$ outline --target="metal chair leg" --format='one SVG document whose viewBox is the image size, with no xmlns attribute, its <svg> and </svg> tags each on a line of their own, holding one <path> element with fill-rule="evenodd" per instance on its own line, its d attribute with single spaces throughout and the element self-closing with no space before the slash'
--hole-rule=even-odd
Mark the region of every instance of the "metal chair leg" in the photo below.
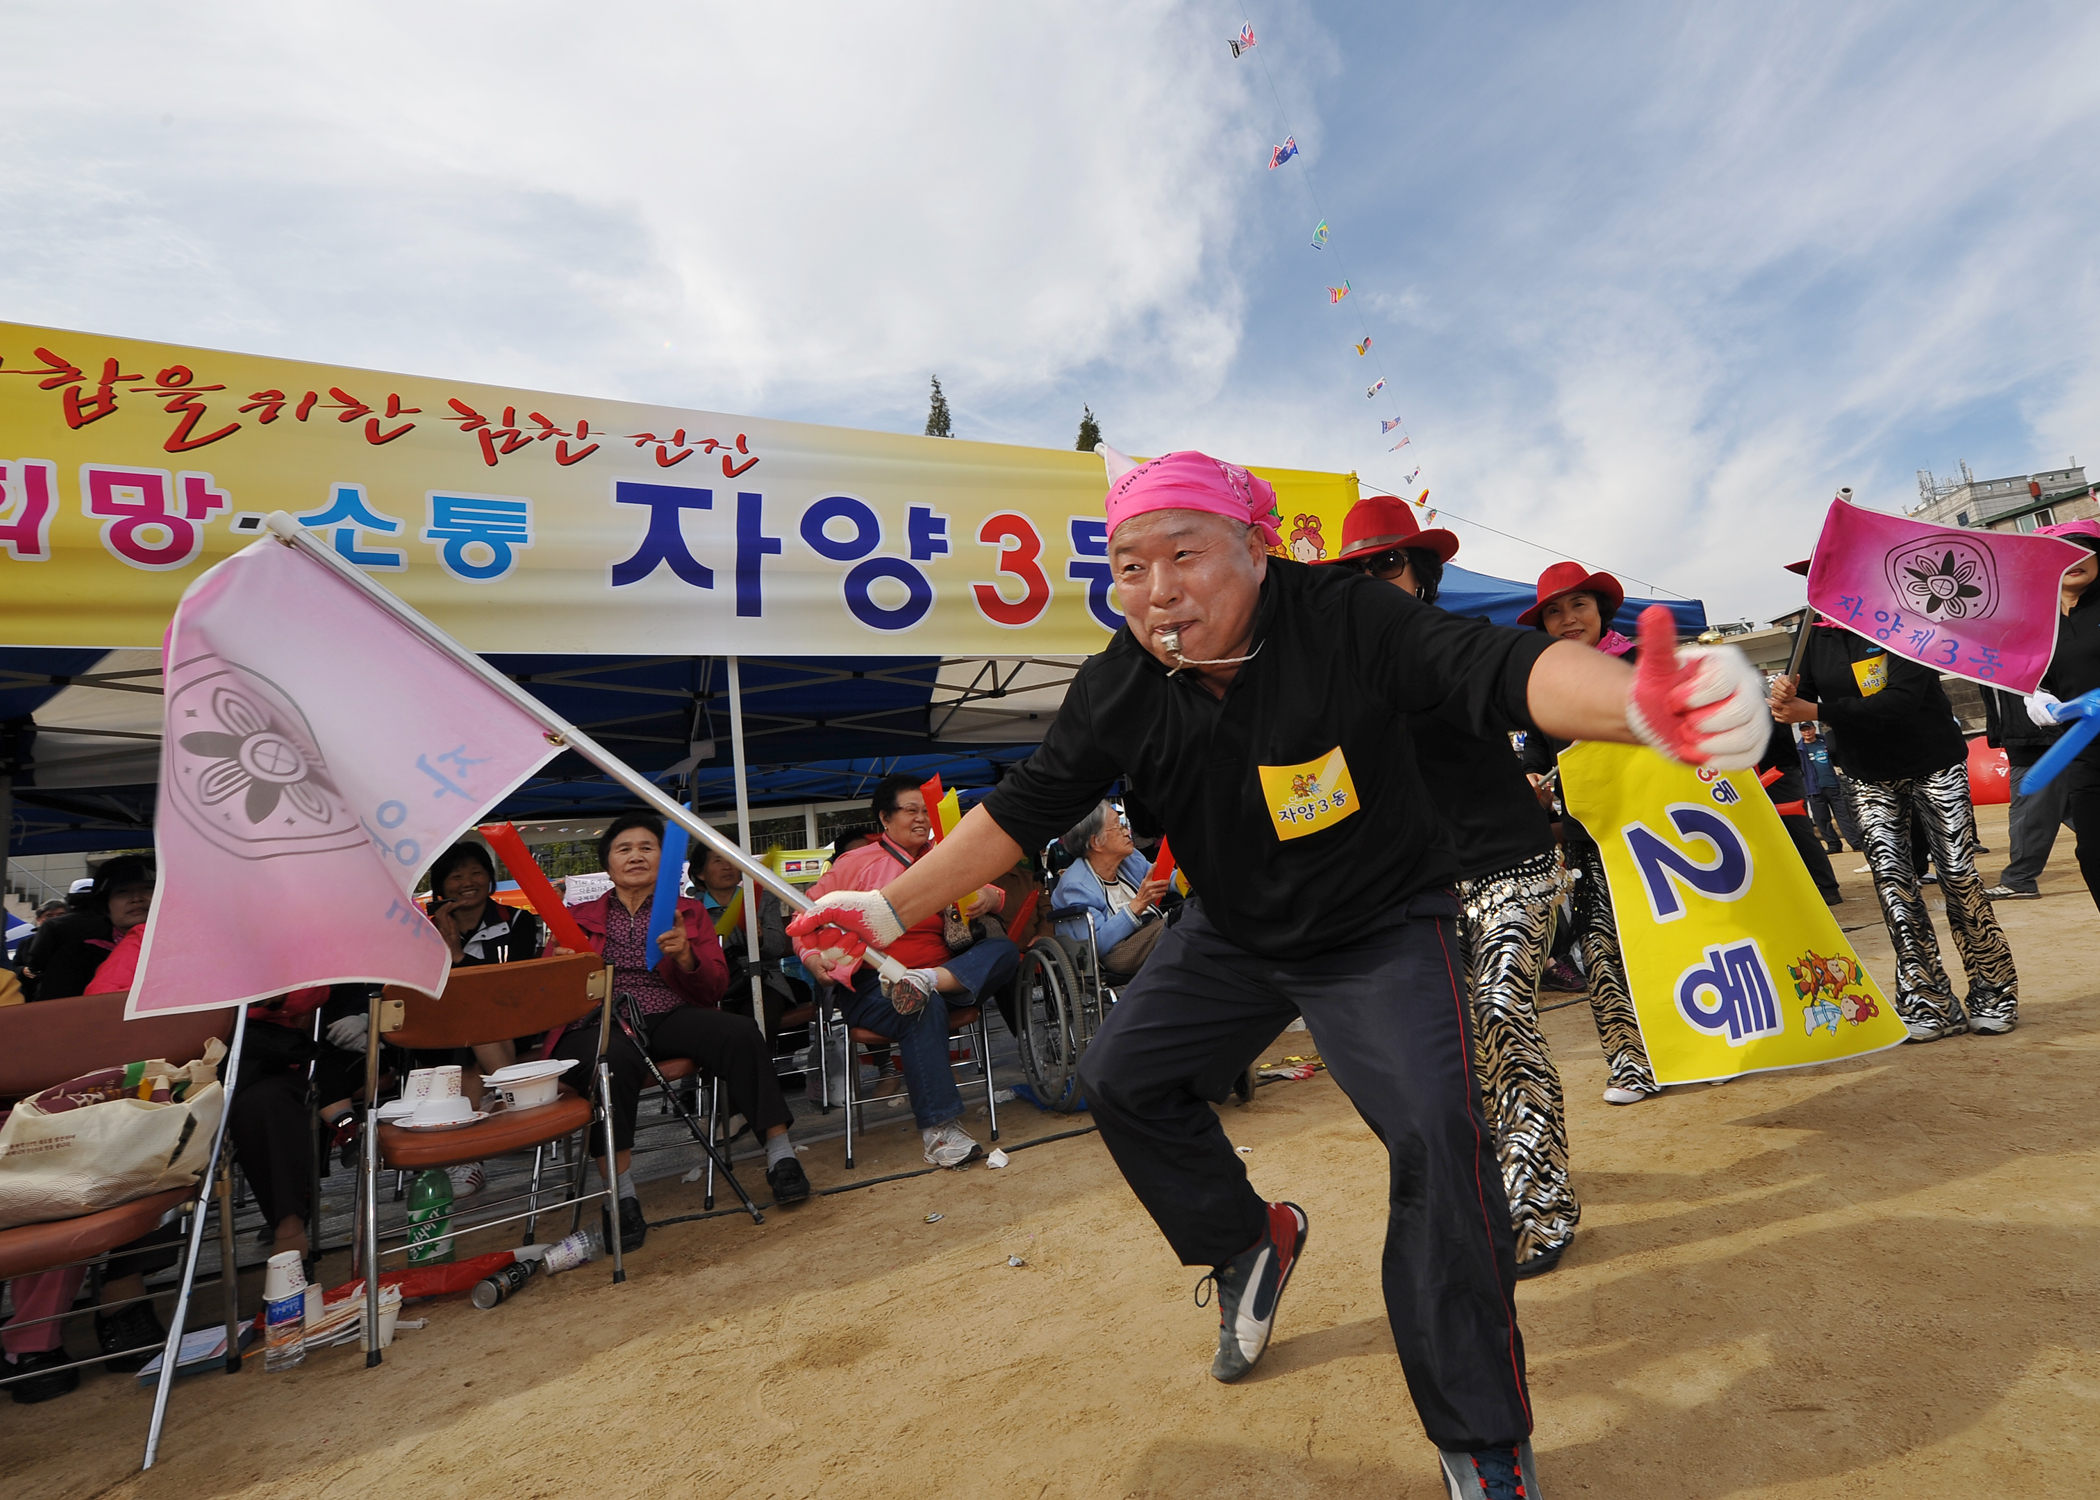
<svg viewBox="0 0 2100 1500">
<path fill-rule="evenodd" d="M 533 1165 L 528 1194 L 528 1209 L 523 1244 L 528 1246 L 536 1243 L 535 1236 L 543 1168 L 546 1156 L 545 1143 L 535 1148 Z"/>
<path fill-rule="evenodd" d="M 619 1284 L 625 1281 L 624 1261 L 619 1223 L 616 1172 L 612 1122 L 613 1116 L 609 1066 L 601 1056 L 598 1066 L 603 1133 L 605 1149 L 602 1164 L 606 1187 L 605 1220 L 608 1226 L 609 1251 L 613 1260 L 613 1283 Z"/>
<path fill-rule="evenodd" d="M 844 1064 L 846 1072 L 844 1083 L 845 1166 L 850 1171 L 855 1168 L 854 1134 L 858 1105 L 858 1043 L 854 1041 L 849 1027 L 845 1034 Z"/>
<path fill-rule="evenodd" d="M 973 1029 L 972 1044 L 980 1070 L 983 1074 L 988 1115 L 990 1139 L 995 1142 L 999 1139 L 996 1093 L 994 1086 L 988 1046 L 988 1026 L 985 1013 L 981 1010 Z"/>
<path fill-rule="evenodd" d="M 719 1124 L 720 1084 L 719 1078 L 710 1076 L 708 1083 L 707 1138 L 712 1142 L 720 1142 Z M 708 1153 L 705 1164 L 703 1211 L 712 1211 L 715 1205 L 715 1157 Z"/>
<path fill-rule="evenodd" d="M 237 1255 L 237 1241 L 232 1206 L 230 1173 L 223 1164 L 213 1192 L 218 1204 L 223 1308 L 227 1340 L 225 1373 L 238 1373 L 243 1365 L 238 1335 L 240 1324 Z M 197 1210 L 204 1213 L 205 1205 L 201 1198 Z"/>
<path fill-rule="evenodd" d="M 829 1023 L 823 1005 L 819 1001 L 811 1025 L 812 1039 L 817 1055 L 820 1089 L 820 1113 L 828 1114 L 832 1106 L 830 1100 L 828 1062 Z"/>
</svg>

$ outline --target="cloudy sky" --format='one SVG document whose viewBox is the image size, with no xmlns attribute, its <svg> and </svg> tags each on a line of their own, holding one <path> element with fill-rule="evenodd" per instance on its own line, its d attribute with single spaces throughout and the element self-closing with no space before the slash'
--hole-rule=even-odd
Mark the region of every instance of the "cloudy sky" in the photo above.
<svg viewBox="0 0 2100 1500">
<path fill-rule="evenodd" d="M 1914 501 L 1918 468 L 1993 476 L 2100 459 L 2100 11 L 2089 4 L 1326 5 L 1112 4 L 405 4 L 126 6 L 17 0 L 0 12 L 9 101 L 0 116 L 0 317 L 176 342 L 737 412 L 916 432 L 938 371 L 967 438 L 1070 447 L 1083 401 L 1126 450 L 1194 446 L 1248 461 L 1347 470 L 1396 488 L 1418 464 L 1435 506 L 1708 603 L 1716 617 L 1761 616 L 1799 601 L 1779 563 L 1804 554 L 1836 485 L 1889 509 Z M 1466 564 L 1529 578 L 1554 556 L 1461 523 Z M 1391 455 L 1376 418 L 1400 412 L 1413 444 Z M 1261 45 L 1236 61 L 1224 43 L 1250 15 Z M 1264 163 L 1288 130 L 1304 154 L 1274 173 Z M 1347 274 L 1355 294 L 1335 308 L 1321 288 Z"/>
</svg>

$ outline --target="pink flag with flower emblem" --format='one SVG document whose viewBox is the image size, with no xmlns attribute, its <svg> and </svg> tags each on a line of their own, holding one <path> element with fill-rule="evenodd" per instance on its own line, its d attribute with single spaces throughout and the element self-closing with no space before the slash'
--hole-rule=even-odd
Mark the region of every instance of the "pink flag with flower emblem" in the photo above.
<svg viewBox="0 0 2100 1500">
<path fill-rule="evenodd" d="M 2049 537 L 1938 527 L 1840 502 L 1833 501 L 1810 563 L 1807 594 L 1811 606 L 1832 621 L 1934 670 L 2025 693 L 2034 692 L 2047 670 L 2056 641 L 2060 579 L 2065 570 L 2091 554 L 2083 547 Z"/>
<path fill-rule="evenodd" d="M 538 724 L 490 686 L 425 642 L 326 566 L 271 538 L 259 541 L 209 570 L 185 591 L 169 628 L 165 649 L 164 731 L 156 836 L 160 878 L 126 1015 L 196 1011 L 274 997 L 294 988 L 341 982 L 396 983 L 435 995 L 450 972 L 449 950 L 411 897 L 423 869 L 486 810 L 558 751 Z"/>
</svg>

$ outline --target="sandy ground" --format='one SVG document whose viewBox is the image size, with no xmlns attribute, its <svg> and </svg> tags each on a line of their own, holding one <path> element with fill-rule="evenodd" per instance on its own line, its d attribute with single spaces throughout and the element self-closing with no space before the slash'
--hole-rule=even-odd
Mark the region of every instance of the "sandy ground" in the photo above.
<svg viewBox="0 0 2100 1500">
<path fill-rule="evenodd" d="M 73 1396 L 33 1408 L 0 1405 L 0 1492 L 16 1500 L 88 1496 L 985 1496 L 1045 1500 L 1102 1496 L 1441 1496 L 1394 1358 L 1378 1292 L 1383 1154 L 1326 1077 L 1269 1087 L 1226 1119 L 1262 1190 L 1303 1202 L 1316 1228 L 1265 1363 L 1236 1388 L 1207 1379 L 1216 1316 L 1189 1303 L 1197 1273 L 1175 1265 L 1092 1135 L 1017 1152 L 1009 1169 L 915 1177 L 749 1220 L 720 1218 L 658 1229 L 617 1288 L 598 1265 L 533 1285 L 494 1311 L 443 1301 L 370 1372 L 354 1349 L 327 1350 L 294 1374 L 196 1377 L 179 1384 L 161 1465 L 135 1473 L 149 1402 L 128 1378 L 95 1377 Z M 1520 1287 L 1544 1493 L 1562 1496 L 2083 1496 L 2093 1487 L 2100 1422 L 2100 1159 L 2090 1138 L 2100 1040 L 2099 928 L 2064 841 L 2038 901 L 2001 906 L 2023 972 L 2023 1022 L 2015 1035 L 1902 1048 L 1847 1065 L 1677 1090 L 1630 1109 L 1600 1103 L 1604 1072 L 1585 1006 L 1546 1016 L 1567 1086 L 1584 1227 L 1559 1271 Z M 908 1131 L 889 1126 L 870 1136 L 850 1179 L 833 1142 L 805 1157 L 820 1187 L 919 1166 Z M 1844 920 L 1876 974 L 1888 974 L 1888 947 L 1855 857 L 1840 856 Z M 651 1216 L 698 1208 L 698 1187 L 653 1186 Z M 1017 1107 L 1007 1143 L 1070 1126 Z M 1989 875 L 2004 864 L 2003 810 L 1983 814 Z"/>
</svg>

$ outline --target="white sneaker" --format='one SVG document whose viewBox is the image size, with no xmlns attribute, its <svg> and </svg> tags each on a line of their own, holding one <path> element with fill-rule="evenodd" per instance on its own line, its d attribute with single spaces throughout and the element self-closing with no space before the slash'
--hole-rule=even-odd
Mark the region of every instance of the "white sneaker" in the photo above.
<svg viewBox="0 0 2100 1500">
<path fill-rule="evenodd" d="M 486 1183 L 486 1175 L 483 1163 L 474 1162 L 446 1168 L 455 1201 L 475 1195 L 484 1190 Z"/>
<path fill-rule="evenodd" d="M 2014 1018 L 1987 1016 L 1972 1014 L 1969 1020 L 1969 1027 L 1972 1032 L 1993 1035 L 2002 1035 L 2011 1032 L 2017 1023 Z"/>
<path fill-rule="evenodd" d="M 1611 1085 L 1603 1091 L 1603 1098 L 1605 1102 L 1615 1105 L 1627 1105 L 1639 1102 L 1650 1096 L 1646 1093 Z"/>
<path fill-rule="evenodd" d="M 982 1154 L 982 1146 L 953 1122 L 935 1128 L 923 1130 L 924 1158 L 931 1165 L 943 1168 L 959 1168 Z"/>
<path fill-rule="evenodd" d="M 1853 873 L 1857 874 L 1864 873 L 1871 873 L 1871 865 L 1862 865 L 1854 869 Z"/>
</svg>

